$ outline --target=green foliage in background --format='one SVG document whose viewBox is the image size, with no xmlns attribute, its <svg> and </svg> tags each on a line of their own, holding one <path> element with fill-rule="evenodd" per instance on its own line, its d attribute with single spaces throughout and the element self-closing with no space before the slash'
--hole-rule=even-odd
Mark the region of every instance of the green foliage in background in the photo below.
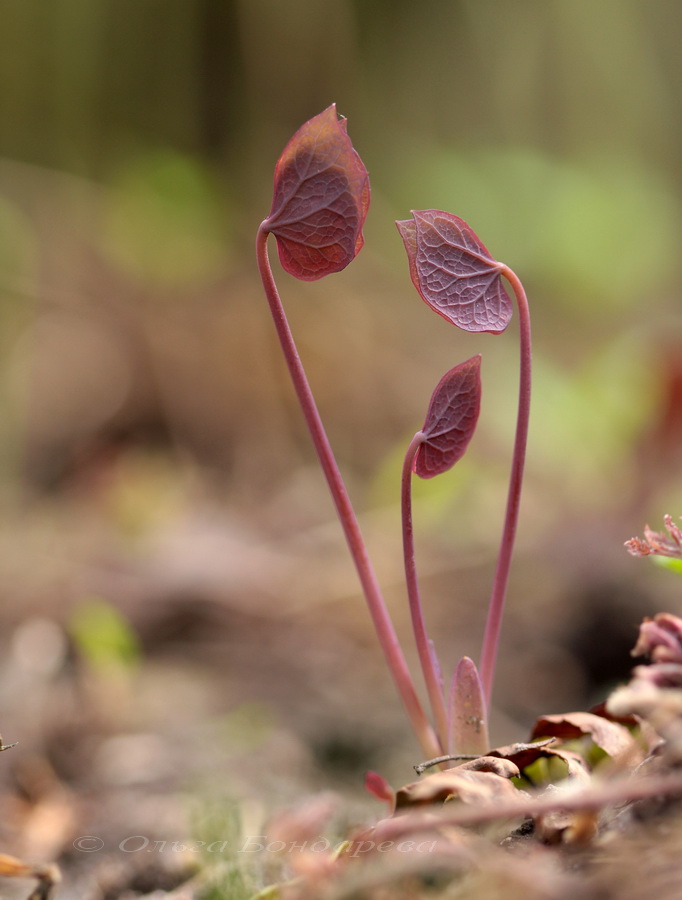
<svg viewBox="0 0 682 900">
<path fill-rule="evenodd" d="M 197 855 L 197 860 L 202 865 L 203 871 L 197 895 L 202 900 L 224 900 L 229 897 L 235 900 L 247 900 L 259 887 L 257 875 L 247 863 L 252 861 L 252 855 L 238 852 L 247 839 L 243 829 L 241 809 L 238 801 L 228 797 L 216 797 L 213 785 L 211 800 L 207 796 L 201 805 L 196 808 L 193 818 L 193 837 L 211 850 Z"/>
<path fill-rule="evenodd" d="M 128 272 L 168 287 L 178 284 L 201 283 L 218 274 L 226 263 L 227 245 L 223 232 L 221 212 L 225 204 L 225 199 L 199 162 L 166 150 L 130 158 L 114 177 L 109 201 L 106 205 L 104 243 L 112 257 Z"/>
<path fill-rule="evenodd" d="M 69 624 L 69 632 L 78 650 L 92 667 L 99 670 L 115 669 L 119 668 L 130 669 L 136 665 L 140 657 L 140 647 L 137 637 L 124 617 L 110 604 L 100 598 L 91 598 L 80 603 L 72 613 Z"/>
<path fill-rule="evenodd" d="M 430 145 L 412 156 L 408 170 L 392 173 L 390 192 L 406 209 L 416 196 L 424 199 L 420 206 L 454 210 L 483 234 L 495 257 L 511 261 L 537 284 L 534 307 L 544 302 L 536 294 L 561 303 L 561 313 L 589 322 L 628 312 L 637 302 L 654 302 L 661 293 L 671 289 L 679 264 L 677 250 L 682 236 L 679 205 L 660 176 L 637 161 L 614 154 L 589 158 L 585 161 L 562 160 L 529 148 L 483 146 L 472 152 L 460 153 Z"/>
<path fill-rule="evenodd" d="M 253 412 L 252 385 L 274 376 L 263 354 L 258 316 L 243 324 L 254 285 L 253 234 L 269 205 L 272 166 L 282 145 L 301 123 L 334 102 L 352 124 L 353 139 L 370 171 L 374 199 L 367 223 L 367 244 L 354 271 L 334 281 L 340 294 L 333 306 L 349 334 L 372 336 L 347 348 L 325 347 L 317 334 L 301 350 L 322 360 L 352 352 L 358 365 L 347 372 L 349 394 L 362 395 L 359 373 L 417 364 L 414 348 L 433 347 L 434 377 L 456 362 L 428 316 L 418 317 L 393 220 L 415 208 L 442 207 L 470 221 L 494 254 L 522 274 L 532 305 L 537 349 L 529 479 L 556 483 L 558 491 L 606 502 L 635 463 L 635 444 L 656 425 L 666 387 L 660 349 L 663 339 L 682 349 L 679 295 L 682 229 L 682 115 L 679 100 L 682 66 L 677 39 L 682 13 L 675 0 L 644 6 L 634 0 L 519 2 L 352 0 L 298 0 L 285 6 L 275 0 L 53 0 L 24 0 L 3 6 L 0 36 L 0 308 L 1 364 L 14 365 L 13 344 L 30 354 L 18 331 L 32 328 L 26 310 L 75 312 L 119 337 L 156 384 L 143 386 L 142 407 L 156 390 L 165 399 L 158 417 L 192 407 L 194 442 L 210 444 L 205 420 L 222 416 L 220 407 L 200 407 L 210 378 L 203 372 L 177 402 L 174 360 L 182 357 L 184 332 L 202 342 L 221 314 L 230 325 L 220 382 L 229 385 L 233 411 L 231 459 L 249 460 L 238 440 L 263 440 L 263 421 Z M 507 453 L 514 385 L 485 393 L 480 447 L 486 476 L 496 482 L 499 454 Z M 437 520 L 467 485 L 467 469 L 434 486 L 416 486 L 416 501 Z M 394 429 L 383 446 L 391 446 L 419 405 L 404 370 L 387 423 Z M 498 387 L 514 362 L 487 346 L 484 367 Z M 402 448 L 394 450 L 374 484 L 372 497 L 382 503 Z M 362 301 L 355 321 L 344 291 Z M 167 322 L 173 322 L 175 347 L 163 344 Z M 86 410 L 78 410 L 78 421 L 101 421 Z M 20 361 L 21 374 L 30 382 L 31 362 Z M 187 301 L 154 307 L 149 298 Z"/>
</svg>

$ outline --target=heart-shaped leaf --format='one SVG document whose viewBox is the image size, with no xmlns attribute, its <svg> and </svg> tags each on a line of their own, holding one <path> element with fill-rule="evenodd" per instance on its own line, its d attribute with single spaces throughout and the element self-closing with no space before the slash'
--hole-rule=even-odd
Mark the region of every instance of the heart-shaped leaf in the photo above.
<svg viewBox="0 0 682 900">
<path fill-rule="evenodd" d="M 448 470 L 463 456 L 474 432 L 479 415 L 481 395 L 480 366 L 481 356 L 477 355 L 449 370 L 436 387 L 431 399 L 422 431 L 423 439 L 415 458 L 414 470 L 421 478 L 430 478 Z"/>
<path fill-rule="evenodd" d="M 508 326 L 512 313 L 512 303 L 502 283 L 501 266 L 490 254 L 471 228 L 459 217 L 437 210 L 412 211 L 413 219 L 396 222 L 406 248 L 413 283 L 426 303 L 442 316 L 465 331 L 499 333 Z"/>
<path fill-rule="evenodd" d="M 355 257 L 363 245 L 362 229 L 369 205 L 370 195 L 368 173 L 347 134 L 346 119 L 338 119 L 335 104 L 305 123 L 289 141 L 279 159 L 275 170 L 273 202 L 269 217 L 264 222 L 265 229 L 276 236 L 280 261 L 285 270 L 301 280 L 312 281 L 345 268 Z"/>
</svg>

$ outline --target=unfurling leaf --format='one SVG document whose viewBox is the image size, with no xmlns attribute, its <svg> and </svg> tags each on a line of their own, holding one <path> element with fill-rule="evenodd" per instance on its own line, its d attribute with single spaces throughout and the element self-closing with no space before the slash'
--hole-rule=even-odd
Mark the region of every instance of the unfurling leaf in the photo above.
<svg viewBox="0 0 682 900">
<path fill-rule="evenodd" d="M 481 355 L 477 355 L 448 371 L 435 389 L 430 402 L 422 432 L 424 439 L 415 457 L 414 470 L 421 478 L 430 478 L 448 470 L 463 456 L 474 432 L 480 411 L 481 390 L 480 371 Z"/>
<path fill-rule="evenodd" d="M 474 754 L 486 754 L 489 748 L 486 705 L 480 678 L 474 662 L 468 657 L 463 657 L 455 669 L 451 684 L 449 702 L 449 748 L 451 753 Z"/>
<path fill-rule="evenodd" d="M 503 286 L 501 276 L 502 266 L 491 255 L 466 222 L 452 214 L 436 210 L 412 211 L 413 219 L 396 222 L 406 248 L 412 280 L 423 300 L 444 318 L 466 331 L 500 333 L 508 326 L 512 314 L 512 303 Z"/>
<path fill-rule="evenodd" d="M 312 281 L 345 268 L 356 256 L 363 244 L 362 229 L 369 205 L 370 195 L 368 173 L 347 134 L 346 121 L 338 117 L 333 104 L 304 124 L 287 144 L 276 166 L 272 209 L 264 224 L 265 229 L 276 236 L 280 261 L 285 270 L 301 280 Z"/>
</svg>

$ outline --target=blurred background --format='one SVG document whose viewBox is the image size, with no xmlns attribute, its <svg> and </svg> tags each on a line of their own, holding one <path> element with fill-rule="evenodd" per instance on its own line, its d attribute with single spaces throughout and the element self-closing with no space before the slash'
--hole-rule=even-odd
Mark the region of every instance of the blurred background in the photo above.
<svg viewBox="0 0 682 900">
<path fill-rule="evenodd" d="M 493 741 L 523 740 L 537 714 L 588 708 L 629 671 L 637 624 L 644 614 L 681 608 L 676 576 L 626 555 L 622 541 L 682 512 L 682 320 L 679 297 L 682 206 L 680 9 L 673 0 L 644 5 L 632 0 L 503 2 L 499 0 L 288 0 L 5 0 L 0 3 L 0 698 L 1 734 L 20 745 L 0 758 L 3 849 L 60 862 L 88 896 L 130 888 L 135 854 L 86 854 L 71 847 L 75 835 L 100 834 L 113 848 L 128 834 L 226 836 L 235 808 L 255 834 L 265 811 L 303 791 L 334 785 L 362 804 L 362 773 L 376 767 L 396 783 L 408 781 L 419 756 L 386 671 L 282 363 L 257 275 L 252 243 L 270 206 L 273 167 L 286 141 L 303 122 L 335 101 L 371 177 L 372 197 L 363 251 L 346 271 L 320 282 L 302 285 L 274 268 L 299 347 L 409 657 L 414 659 L 400 569 L 399 475 L 404 449 L 422 421 L 432 389 L 448 367 L 482 352 L 484 407 L 468 456 L 448 475 L 414 486 L 418 563 L 426 612 L 447 676 L 462 654 L 478 655 L 504 506 L 515 416 L 518 356 L 515 325 L 503 336 L 461 334 L 431 313 L 414 292 L 394 220 L 431 206 L 459 214 L 524 281 L 533 314 L 535 375 L 527 477 L 495 699 Z M 158 879 L 175 877 L 160 856 Z"/>
</svg>

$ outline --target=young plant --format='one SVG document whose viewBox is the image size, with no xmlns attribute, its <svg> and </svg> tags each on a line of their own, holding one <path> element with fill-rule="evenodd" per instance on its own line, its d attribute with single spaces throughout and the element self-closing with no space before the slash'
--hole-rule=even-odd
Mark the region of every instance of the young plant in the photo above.
<svg viewBox="0 0 682 900">
<path fill-rule="evenodd" d="M 348 136 L 345 119 L 339 119 L 333 104 L 303 125 L 285 147 L 275 169 L 273 202 L 270 213 L 258 229 L 256 248 L 259 271 L 288 369 L 316 451 L 334 501 L 384 655 L 415 732 L 425 753 L 438 756 L 442 749 L 419 700 L 385 603 L 346 489 L 327 437 L 287 321 L 268 258 L 267 239 L 269 234 L 275 235 L 281 265 L 288 273 L 301 280 L 311 281 L 342 270 L 353 260 L 363 245 L 362 229 L 369 206 L 370 194 L 368 174 Z"/>
<path fill-rule="evenodd" d="M 505 518 L 486 624 L 480 663 L 481 683 L 486 705 L 490 704 L 505 599 L 518 518 L 526 449 L 530 404 L 531 370 L 531 330 L 527 299 L 521 281 L 510 268 L 494 259 L 472 229 L 459 217 L 437 210 L 413 211 L 411 220 L 396 222 L 406 248 L 412 280 L 422 299 L 442 317 L 466 331 L 500 333 L 506 329 L 512 314 L 512 303 L 503 285 L 502 276 L 511 286 L 518 306 L 520 339 L 520 372 L 517 423 Z M 471 668 L 467 666 L 469 688 L 473 687 Z"/>
<path fill-rule="evenodd" d="M 479 706 L 480 689 L 472 694 L 470 684 L 471 672 L 459 666 L 452 684 L 450 700 L 446 707 L 439 664 L 432 641 L 428 639 L 421 604 L 415 566 L 411 492 L 412 472 L 426 480 L 447 471 L 463 456 L 474 433 L 480 410 L 481 387 L 480 376 L 480 354 L 452 368 L 441 380 L 433 393 L 422 429 L 415 434 L 407 449 L 403 466 L 401 499 L 405 574 L 412 624 L 421 666 L 440 742 L 450 753 L 474 750 L 483 753 L 488 749 L 485 729 L 477 728 L 482 740 L 470 740 L 472 728 L 467 726 L 470 721 L 485 722 L 485 716 L 472 716 L 470 706 Z"/>
<path fill-rule="evenodd" d="M 286 146 L 276 166 L 272 209 L 258 229 L 256 246 L 259 271 L 289 372 L 349 546 L 383 652 L 409 717 L 424 751 L 431 756 L 444 752 L 485 752 L 487 745 L 487 701 L 490 697 L 502 615 L 518 514 L 527 433 L 530 390 L 530 328 L 527 303 L 520 281 L 509 268 L 494 260 L 470 228 L 454 215 L 433 210 L 414 212 L 412 220 L 397 223 L 406 247 L 413 281 L 424 300 L 442 316 L 467 331 L 501 333 L 510 321 L 513 306 L 502 284 L 502 275 L 511 283 L 520 310 L 521 370 L 518 420 L 506 515 L 483 645 L 480 678 L 473 662 L 467 656 L 457 665 L 446 703 L 437 657 L 426 632 L 416 577 L 411 504 L 411 474 L 428 479 L 450 468 L 463 455 L 475 429 L 480 406 L 480 356 L 476 356 L 450 370 L 439 383 L 431 400 L 424 425 L 410 443 L 403 468 L 402 491 L 404 563 L 413 630 L 435 724 L 434 731 L 418 698 L 368 554 L 360 529 L 327 437 L 287 321 L 268 258 L 267 237 L 274 234 L 282 267 L 297 279 L 311 281 L 342 270 L 353 260 L 363 245 L 362 231 L 369 204 L 370 195 L 367 171 L 348 137 L 345 119 L 339 119 L 333 105 L 303 125 Z"/>
</svg>

